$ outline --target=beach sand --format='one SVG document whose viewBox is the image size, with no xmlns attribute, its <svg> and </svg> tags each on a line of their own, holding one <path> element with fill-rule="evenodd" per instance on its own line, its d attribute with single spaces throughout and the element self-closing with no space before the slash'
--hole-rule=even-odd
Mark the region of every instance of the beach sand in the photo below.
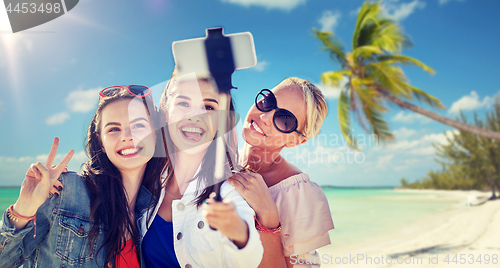
<svg viewBox="0 0 500 268">
<path fill-rule="evenodd" d="M 332 267 L 423 267 L 500 267 L 500 205 L 500 200 L 486 202 L 480 205 L 466 206 L 465 202 L 473 200 L 477 203 L 486 200 L 492 194 L 476 191 L 451 191 L 429 190 L 396 190 L 400 191 L 412 191 L 427 192 L 440 197 L 452 200 L 457 200 L 457 206 L 449 210 L 435 214 L 398 230 L 394 230 L 389 234 L 340 249 L 323 248 L 319 251 L 323 268 Z M 489 259 L 489 264 L 486 264 L 486 259 Z M 477 202 L 474 197 L 478 197 Z"/>
</svg>

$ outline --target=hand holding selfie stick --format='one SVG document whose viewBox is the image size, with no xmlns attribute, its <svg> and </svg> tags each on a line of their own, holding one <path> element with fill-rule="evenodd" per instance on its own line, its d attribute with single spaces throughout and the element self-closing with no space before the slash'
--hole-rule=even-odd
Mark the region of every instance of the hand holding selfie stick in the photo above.
<svg viewBox="0 0 500 268">
<path fill-rule="evenodd" d="M 187 40 L 179 41 L 173 43 L 173 52 L 177 70 L 181 75 L 194 72 L 198 74 L 209 74 L 214 78 L 216 86 L 219 92 L 219 107 L 229 107 L 229 102 L 228 97 L 233 86 L 231 80 L 232 73 L 237 69 L 253 67 L 256 63 L 256 58 L 254 45 L 252 35 L 248 32 L 244 33 L 232 34 L 225 36 L 223 33 L 223 28 L 206 29 L 207 37 Z M 227 113 L 223 112 L 219 112 L 218 129 L 216 139 L 218 139 L 216 151 L 215 172 L 215 201 L 222 201 L 219 182 L 224 179 L 224 171 L 225 157 L 227 150 L 224 135 L 227 131 Z"/>
</svg>

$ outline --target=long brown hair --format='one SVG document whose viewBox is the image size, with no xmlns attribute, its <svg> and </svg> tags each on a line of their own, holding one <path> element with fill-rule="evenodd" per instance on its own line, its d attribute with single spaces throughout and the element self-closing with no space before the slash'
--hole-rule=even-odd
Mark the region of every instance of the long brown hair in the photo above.
<svg viewBox="0 0 500 268">
<path fill-rule="evenodd" d="M 111 261 L 124 250 L 127 232 L 131 234 L 135 245 L 138 246 L 140 235 L 138 228 L 129 215 L 136 215 L 128 206 L 127 195 L 120 172 L 113 164 L 102 149 L 100 134 L 101 121 L 103 109 L 112 102 L 122 99 L 132 99 L 136 97 L 124 90 L 113 96 L 105 97 L 100 100 L 96 111 L 88 129 L 85 148 L 87 155 L 90 159 L 83 166 L 82 175 L 85 181 L 86 188 L 90 198 L 90 221 L 92 225 L 89 235 L 89 249 L 92 250 L 92 246 L 96 241 L 101 230 L 105 233 L 104 240 L 97 251 L 101 251 L 105 246 L 105 263 Z M 153 194 L 149 204 L 150 208 L 155 205 L 160 193 L 160 178 L 165 162 L 164 158 L 154 157 L 148 161 L 143 177 L 142 184 Z M 155 129 L 158 125 L 158 116 L 150 97 L 142 98 Z M 160 149 L 159 143 L 157 138 L 156 149 Z"/>
<path fill-rule="evenodd" d="M 221 139 L 218 139 L 219 133 L 216 133 L 214 140 L 210 144 L 202 161 L 200 170 L 192 180 L 197 180 L 197 189 L 195 193 L 196 197 L 194 203 L 199 207 L 209 196 L 215 189 L 215 185 L 221 186 L 224 180 L 217 183 L 214 175 L 215 171 L 215 156 L 217 144 Z M 226 128 L 229 132 L 225 134 L 226 138 L 226 157 L 227 161 L 224 166 L 224 178 L 228 178 L 232 175 L 232 171 L 236 169 L 236 164 L 238 163 L 237 138 L 235 130 L 236 118 L 235 107 L 232 96 L 230 97 L 229 108 L 227 115 L 227 123 Z M 175 70 L 171 78 L 166 87 L 161 97 L 159 107 L 162 123 L 166 117 L 169 105 L 168 100 L 177 84 Z M 171 160 L 167 153 L 166 165 L 164 170 L 168 171 L 162 187 L 165 187 L 174 176 L 174 168 Z M 165 134 L 166 146 L 172 150 L 175 146 L 170 137 L 167 126 L 162 126 L 164 129 L 163 133 Z M 197 80 L 213 84 L 213 79 L 209 77 L 202 77 Z"/>
</svg>

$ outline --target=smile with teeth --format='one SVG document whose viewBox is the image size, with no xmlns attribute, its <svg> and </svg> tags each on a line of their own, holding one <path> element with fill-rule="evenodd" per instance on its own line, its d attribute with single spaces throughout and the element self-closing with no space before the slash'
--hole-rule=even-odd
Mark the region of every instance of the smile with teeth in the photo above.
<svg viewBox="0 0 500 268">
<path fill-rule="evenodd" d="M 190 140 L 195 141 L 199 141 L 205 132 L 202 128 L 194 127 L 182 127 L 181 130 L 184 136 L 185 137 Z"/>
<path fill-rule="evenodd" d="M 267 136 L 257 124 L 256 124 L 253 120 L 251 124 L 252 126 L 256 131 L 264 136 Z"/>
<path fill-rule="evenodd" d="M 134 148 L 131 148 L 120 150 L 118 153 L 121 155 L 125 156 L 135 154 L 140 151 L 140 148 L 136 148 L 138 147 Z"/>
</svg>

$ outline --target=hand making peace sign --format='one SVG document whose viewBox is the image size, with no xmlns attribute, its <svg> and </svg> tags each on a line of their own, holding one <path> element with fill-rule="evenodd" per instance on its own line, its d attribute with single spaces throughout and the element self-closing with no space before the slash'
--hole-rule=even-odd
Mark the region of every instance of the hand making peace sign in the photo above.
<svg viewBox="0 0 500 268">
<path fill-rule="evenodd" d="M 59 140 L 56 136 L 54 140 L 45 165 L 39 162 L 31 165 L 27 172 L 21 187 L 19 198 L 13 208 L 16 213 L 28 217 L 34 215 L 38 209 L 45 201 L 50 190 L 74 154 L 74 150 L 70 150 L 61 162 L 57 165 L 53 166 L 53 162 L 56 156 Z"/>
</svg>

